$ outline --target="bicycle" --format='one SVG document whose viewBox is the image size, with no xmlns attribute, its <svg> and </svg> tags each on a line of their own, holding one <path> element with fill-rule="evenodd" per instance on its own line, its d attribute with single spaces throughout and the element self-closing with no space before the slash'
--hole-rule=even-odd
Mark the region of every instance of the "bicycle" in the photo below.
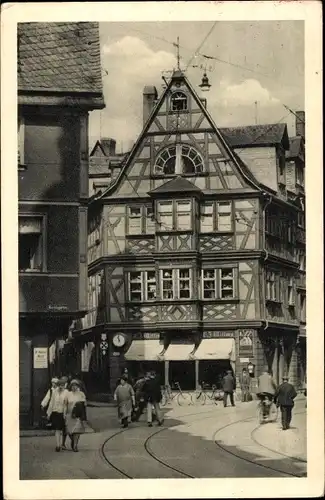
<svg viewBox="0 0 325 500">
<path fill-rule="evenodd" d="M 162 395 L 161 406 L 164 406 L 168 404 L 172 403 L 173 399 L 177 396 L 177 393 L 173 393 L 171 389 L 170 385 L 166 385 L 162 387 Z"/>
<path fill-rule="evenodd" d="M 197 404 L 205 405 L 206 401 L 207 398 L 215 404 L 217 405 L 217 401 L 219 398 L 219 394 L 220 390 L 218 390 L 216 385 L 212 385 L 211 390 L 213 392 L 209 393 L 207 390 L 208 385 L 207 387 L 202 381 L 202 385 L 200 385 L 198 390 L 194 392 L 194 403 L 199 403 Z"/>
<path fill-rule="evenodd" d="M 190 393 L 188 392 L 183 392 L 180 386 L 179 382 L 175 382 L 175 385 L 178 389 L 177 402 L 179 406 L 183 406 L 187 404 L 188 405 L 192 405 L 193 403 L 192 397 Z"/>
<path fill-rule="evenodd" d="M 258 418 L 259 424 L 263 424 L 269 422 L 276 422 L 276 421 L 278 417 L 278 408 L 276 404 L 275 404 L 273 400 L 271 401 L 267 398 L 265 397 L 264 399 L 259 401 L 257 408 L 258 414 Z"/>
</svg>

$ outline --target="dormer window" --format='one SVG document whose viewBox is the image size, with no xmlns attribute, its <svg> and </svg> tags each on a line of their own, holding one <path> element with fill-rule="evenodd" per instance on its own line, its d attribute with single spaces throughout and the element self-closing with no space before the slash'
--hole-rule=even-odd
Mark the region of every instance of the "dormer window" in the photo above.
<svg viewBox="0 0 325 500">
<path fill-rule="evenodd" d="M 180 91 L 177 91 L 172 94 L 171 99 L 171 110 L 174 112 L 186 111 L 188 108 L 187 97 L 185 93 Z"/>
<path fill-rule="evenodd" d="M 155 164 L 154 170 L 156 174 L 171 175 L 188 175 L 202 173 L 204 169 L 203 166 L 203 161 L 202 157 L 192 146 L 184 144 L 177 144 L 164 150 L 158 157 Z"/>
</svg>

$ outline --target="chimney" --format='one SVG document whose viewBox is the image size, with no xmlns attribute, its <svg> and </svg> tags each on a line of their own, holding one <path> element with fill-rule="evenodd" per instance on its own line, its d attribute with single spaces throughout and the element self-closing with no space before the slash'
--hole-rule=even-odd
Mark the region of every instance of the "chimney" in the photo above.
<svg viewBox="0 0 325 500">
<path fill-rule="evenodd" d="M 158 96 L 157 90 L 156 87 L 152 86 L 145 86 L 143 92 L 143 125 L 145 125 L 156 103 Z"/>
<path fill-rule="evenodd" d="M 296 114 L 296 135 L 305 138 L 305 111 L 298 111 L 294 114 Z"/>
<path fill-rule="evenodd" d="M 103 137 L 105 138 L 101 138 L 100 141 L 102 147 L 104 151 L 106 156 L 111 157 L 109 156 L 114 156 L 116 151 L 116 140 L 115 140 L 111 138 Z"/>
</svg>

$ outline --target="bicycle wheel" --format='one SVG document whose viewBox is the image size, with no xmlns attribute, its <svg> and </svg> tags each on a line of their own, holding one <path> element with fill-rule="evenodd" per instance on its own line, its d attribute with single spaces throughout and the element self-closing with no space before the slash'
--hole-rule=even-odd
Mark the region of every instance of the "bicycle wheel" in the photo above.
<svg viewBox="0 0 325 500">
<path fill-rule="evenodd" d="M 198 391 L 194 393 L 192 397 L 193 404 L 200 405 L 204 405 L 206 402 L 206 396 L 204 392 L 202 391 Z"/>
<path fill-rule="evenodd" d="M 272 403 L 271 407 L 270 405 L 269 417 L 269 421 L 272 422 L 276 422 L 278 417 L 278 408 L 275 403 Z"/>
<path fill-rule="evenodd" d="M 177 397 L 177 401 L 179 406 L 184 406 L 193 404 L 191 396 L 189 393 L 179 393 Z"/>
</svg>

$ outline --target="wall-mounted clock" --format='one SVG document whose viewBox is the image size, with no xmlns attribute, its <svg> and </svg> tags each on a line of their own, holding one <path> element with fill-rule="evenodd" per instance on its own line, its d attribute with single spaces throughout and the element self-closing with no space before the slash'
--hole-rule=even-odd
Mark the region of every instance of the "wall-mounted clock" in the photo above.
<svg viewBox="0 0 325 500">
<path fill-rule="evenodd" d="M 123 347 L 126 341 L 125 336 L 123 334 L 119 333 L 114 335 L 112 341 L 114 346 L 119 348 Z"/>
</svg>

